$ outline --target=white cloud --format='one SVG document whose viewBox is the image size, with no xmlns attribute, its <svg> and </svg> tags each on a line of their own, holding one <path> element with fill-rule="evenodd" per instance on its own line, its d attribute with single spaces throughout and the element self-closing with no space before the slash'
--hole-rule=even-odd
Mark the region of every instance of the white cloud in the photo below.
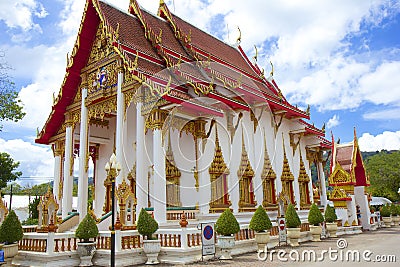
<svg viewBox="0 0 400 267">
<path fill-rule="evenodd" d="M 0 20 L 3 20 L 7 26 L 12 29 L 18 29 L 22 31 L 22 33 L 12 33 L 12 40 L 16 42 L 21 41 L 26 41 L 30 39 L 30 35 L 29 31 L 36 31 L 41 32 L 41 28 L 39 24 L 34 22 L 34 18 L 42 18 L 47 17 L 48 13 L 41 3 L 34 0 L 17 0 L 13 1 L 0 1 Z"/>
<path fill-rule="evenodd" d="M 387 109 L 374 112 L 365 113 L 363 116 L 364 119 L 369 120 L 386 120 L 384 121 L 391 120 L 400 120 L 400 108 L 395 108 L 391 109 Z"/>
<path fill-rule="evenodd" d="M 383 149 L 390 150 L 399 150 L 400 148 L 400 131 L 392 132 L 386 131 L 381 134 L 374 136 L 369 133 L 363 133 L 363 134 L 358 140 L 359 146 L 361 151 L 379 151 Z"/>
<path fill-rule="evenodd" d="M 340 124 L 340 120 L 339 116 L 335 114 L 333 117 L 328 120 L 327 124 L 327 128 L 331 129 L 332 128 L 338 126 Z"/>
<path fill-rule="evenodd" d="M 52 177 L 54 174 L 53 168 L 54 162 L 52 154 L 50 147 L 45 147 L 37 145 L 33 145 L 32 143 L 24 141 L 20 139 L 10 140 L 6 141 L 6 140 L 0 138 L 0 150 L 9 154 L 16 161 L 20 162 L 20 166 L 18 170 L 22 171 L 24 177 Z"/>
</svg>

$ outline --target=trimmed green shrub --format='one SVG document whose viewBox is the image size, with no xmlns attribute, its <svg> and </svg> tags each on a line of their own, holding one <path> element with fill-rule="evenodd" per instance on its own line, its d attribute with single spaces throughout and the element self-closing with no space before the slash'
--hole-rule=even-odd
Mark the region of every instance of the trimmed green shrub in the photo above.
<svg viewBox="0 0 400 267">
<path fill-rule="evenodd" d="M 337 216 L 335 212 L 335 208 L 329 205 L 326 206 L 325 215 L 325 221 L 328 223 L 332 223 L 336 221 L 337 220 Z"/>
<path fill-rule="evenodd" d="M 0 242 L 4 243 L 5 244 L 11 244 L 16 242 L 22 239 L 23 237 L 23 230 L 20 222 L 17 216 L 13 210 L 11 210 L 6 217 L 0 227 Z"/>
<path fill-rule="evenodd" d="M 153 217 L 149 214 L 148 214 L 146 210 L 142 208 L 139 214 L 138 220 L 137 223 L 137 229 L 140 234 L 147 237 L 148 240 L 154 239 L 152 235 L 156 232 L 158 228 L 158 224 Z"/>
<path fill-rule="evenodd" d="M 382 217 L 390 217 L 391 213 L 388 205 L 385 205 L 380 208 L 380 213 Z"/>
<path fill-rule="evenodd" d="M 263 232 L 272 228 L 272 224 L 269 217 L 264 208 L 260 205 L 255 212 L 252 217 L 249 226 L 249 228 L 257 232 Z"/>
<path fill-rule="evenodd" d="M 230 236 L 240 231 L 240 227 L 238 222 L 233 214 L 229 208 L 227 208 L 220 216 L 217 221 L 215 225 L 215 228 L 216 232 L 224 236 Z"/>
<path fill-rule="evenodd" d="M 392 216 L 396 216 L 398 215 L 398 211 L 397 207 L 393 202 L 390 206 L 390 212 Z"/>
<path fill-rule="evenodd" d="M 75 233 L 75 236 L 85 242 L 89 242 L 89 239 L 97 237 L 99 233 L 97 225 L 93 217 L 88 213 L 80 223 Z"/>
<path fill-rule="evenodd" d="M 308 220 L 309 224 L 316 226 L 317 226 L 324 221 L 324 218 L 321 212 L 315 203 L 314 202 L 311 206 L 308 216 Z"/>
<path fill-rule="evenodd" d="M 301 222 L 296 210 L 292 204 L 289 204 L 286 211 L 285 216 L 286 222 L 286 226 L 289 228 L 298 228 L 301 224 Z"/>
</svg>

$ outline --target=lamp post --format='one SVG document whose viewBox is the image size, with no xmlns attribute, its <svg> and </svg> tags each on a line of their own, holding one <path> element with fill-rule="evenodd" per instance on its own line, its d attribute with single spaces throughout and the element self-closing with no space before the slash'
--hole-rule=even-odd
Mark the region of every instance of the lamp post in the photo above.
<svg viewBox="0 0 400 267">
<path fill-rule="evenodd" d="M 111 192 L 112 204 L 112 214 L 111 233 L 111 266 L 114 267 L 115 265 L 115 212 L 115 180 L 119 173 L 121 169 L 121 166 L 119 162 L 117 162 L 115 154 L 113 153 L 110 158 L 109 162 L 106 163 L 105 168 L 108 177 L 110 177 L 112 184 Z"/>
</svg>

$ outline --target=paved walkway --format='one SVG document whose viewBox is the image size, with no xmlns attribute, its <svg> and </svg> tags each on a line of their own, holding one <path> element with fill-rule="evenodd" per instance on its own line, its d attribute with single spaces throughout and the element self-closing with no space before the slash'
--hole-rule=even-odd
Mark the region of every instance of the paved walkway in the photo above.
<svg viewBox="0 0 400 267">
<path fill-rule="evenodd" d="M 253 266 L 269 266 L 273 267 L 286 266 L 322 266 L 326 267 L 333 266 L 388 266 L 400 266 L 400 228 L 391 228 L 387 229 L 381 229 L 356 235 L 348 235 L 335 238 L 326 239 L 321 242 L 309 242 L 303 243 L 296 249 L 287 246 L 275 248 L 275 252 L 269 251 L 267 260 L 259 260 L 256 252 L 235 256 L 232 261 L 227 261 L 213 260 L 191 264 L 189 266 L 233 266 L 237 267 L 244 266 L 248 267 Z M 173 265 L 161 264 L 160 266 L 175 266 Z M 278 254 L 281 259 L 278 258 Z M 310 255 L 311 261 L 309 259 Z"/>
</svg>

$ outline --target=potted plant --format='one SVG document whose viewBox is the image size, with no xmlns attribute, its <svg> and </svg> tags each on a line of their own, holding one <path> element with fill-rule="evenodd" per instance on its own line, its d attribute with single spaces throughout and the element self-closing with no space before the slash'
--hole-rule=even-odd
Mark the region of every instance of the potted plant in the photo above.
<svg viewBox="0 0 400 267">
<path fill-rule="evenodd" d="M 265 230 L 268 230 L 272 228 L 272 224 L 269 217 L 264 208 L 260 205 L 255 212 L 252 217 L 249 226 L 249 228 L 255 231 L 255 240 L 258 246 L 258 250 L 263 250 L 269 241 L 270 237 L 270 233 Z"/>
<path fill-rule="evenodd" d="M 220 216 L 217 221 L 215 225 L 215 231 L 221 236 L 218 236 L 218 244 L 221 249 L 221 255 L 220 259 L 226 260 L 228 259 L 232 259 L 231 250 L 235 246 L 234 234 L 240 231 L 240 227 L 235 217 L 228 207 Z"/>
<path fill-rule="evenodd" d="M 321 241 L 320 238 L 322 231 L 321 223 L 324 221 L 324 218 L 321 212 L 315 203 L 313 203 L 309 211 L 308 217 L 308 221 L 310 225 L 310 231 L 312 235 L 313 239 L 313 241 Z"/>
<path fill-rule="evenodd" d="M 292 204 L 289 204 L 286 211 L 285 215 L 287 230 L 287 238 L 289 239 L 291 247 L 292 246 L 299 246 L 298 240 L 300 237 L 300 228 L 301 222 L 296 210 Z"/>
<path fill-rule="evenodd" d="M 390 217 L 391 213 L 388 205 L 385 205 L 380 208 L 380 213 L 382 217 L 382 219 L 384 223 L 384 227 L 389 228 L 391 227 L 392 218 Z"/>
<path fill-rule="evenodd" d="M 143 249 L 146 254 L 147 258 L 146 264 L 158 264 L 159 262 L 157 257 L 161 249 L 161 244 L 159 239 L 153 237 L 153 234 L 158 230 L 158 224 L 153 217 L 149 214 L 147 212 L 143 207 L 139 214 L 137 225 L 137 229 L 140 234 L 147 239 L 143 239 Z"/>
<path fill-rule="evenodd" d="M 325 215 L 326 227 L 330 237 L 337 237 L 336 233 L 338 228 L 336 220 L 337 220 L 337 215 L 336 215 L 334 207 L 327 205 L 325 211 Z"/>
<path fill-rule="evenodd" d="M 396 227 L 399 225 L 400 217 L 397 215 L 399 215 L 398 208 L 396 204 L 392 203 L 390 206 L 390 211 L 392 218 L 392 222 L 395 228 Z"/>
<path fill-rule="evenodd" d="M 78 242 L 78 246 L 77 251 L 80 257 L 81 263 L 80 261 L 80 266 L 91 266 L 93 265 L 91 261 L 96 249 L 96 245 L 94 240 L 99 234 L 98 228 L 96 222 L 92 216 L 88 213 L 80 223 L 76 229 L 75 236 L 81 240 Z"/>
<path fill-rule="evenodd" d="M 18 243 L 23 237 L 23 230 L 20 222 L 17 216 L 13 210 L 11 210 L 6 217 L 0 227 L 0 243 L 4 243 L 3 249 L 4 253 L 4 258 L 11 258 L 18 254 Z"/>
</svg>

